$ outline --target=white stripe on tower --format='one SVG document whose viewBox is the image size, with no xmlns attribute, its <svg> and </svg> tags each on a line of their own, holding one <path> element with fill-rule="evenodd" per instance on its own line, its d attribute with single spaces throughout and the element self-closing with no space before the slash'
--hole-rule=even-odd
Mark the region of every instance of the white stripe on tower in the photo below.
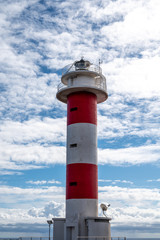
<svg viewBox="0 0 160 240">
<path fill-rule="evenodd" d="M 66 197 L 66 219 L 75 219 L 76 217 L 84 220 L 85 217 L 96 217 L 98 214 L 98 182 L 97 159 L 97 98 L 95 94 L 87 92 L 76 92 L 69 95 L 67 101 L 67 162 Z M 80 227 L 83 229 L 83 226 Z M 81 220 L 80 223 L 81 226 Z"/>
<path fill-rule="evenodd" d="M 77 123 L 69 125 L 68 124 L 67 131 L 67 164 L 76 163 L 84 163 L 97 164 L 97 127 L 95 124 L 85 123 Z"/>
</svg>

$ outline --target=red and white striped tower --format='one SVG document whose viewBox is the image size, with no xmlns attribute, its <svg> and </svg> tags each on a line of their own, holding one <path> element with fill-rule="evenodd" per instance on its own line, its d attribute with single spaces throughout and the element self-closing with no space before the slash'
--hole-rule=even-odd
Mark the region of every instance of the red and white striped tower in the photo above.
<svg viewBox="0 0 160 240">
<path fill-rule="evenodd" d="M 86 230 L 85 219 L 89 217 L 92 218 L 98 217 L 98 180 L 97 157 L 97 103 L 100 103 L 106 100 L 108 96 L 106 90 L 106 79 L 102 74 L 100 66 L 95 66 L 88 61 L 80 60 L 64 68 L 61 80 L 62 83 L 59 86 L 57 94 L 57 99 L 67 104 L 67 158 L 66 191 L 66 239 L 72 239 L 74 234 L 80 236 L 86 236 Z M 75 233 L 73 233 L 73 228 L 74 226 Z"/>
</svg>

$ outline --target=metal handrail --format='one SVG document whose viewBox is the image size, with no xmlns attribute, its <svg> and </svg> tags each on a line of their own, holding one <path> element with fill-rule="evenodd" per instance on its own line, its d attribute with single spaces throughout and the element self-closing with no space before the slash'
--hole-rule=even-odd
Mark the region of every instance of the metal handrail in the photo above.
<svg viewBox="0 0 160 240">
<path fill-rule="evenodd" d="M 78 71 L 85 71 L 83 70 L 87 71 L 96 72 L 99 74 L 102 74 L 102 70 L 100 66 L 92 64 L 84 69 L 77 69 L 75 65 L 73 64 L 75 63 L 71 64 L 70 64 L 66 66 L 62 69 L 62 76 L 68 73 Z"/>
<path fill-rule="evenodd" d="M 102 236 L 77 236 L 77 240 L 79 239 L 79 240 L 83 239 L 83 240 L 87 239 L 85 240 L 109 240 L 107 239 L 116 240 L 126 240 L 126 237 L 118 237 Z M 16 239 L 18 240 L 49 240 L 49 237 L 20 237 L 18 238 Z M 53 240 L 53 237 L 50 237 L 51 240 Z"/>
<path fill-rule="evenodd" d="M 49 237 L 19 237 L 19 238 L 17 238 L 17 240 L 49 240 Z M 50 237 L 50 240 L 53 240 L 53 237 Z M 8 240 L 11 240 L 12 238 L 10 238 Z M 13 239 L 15 239 L 14 237 Z M 7 240 L 7 239 L 6 240 Z"/>
<path fill-rule="evenodd" d="M 69 86 L 65 85 L 61 82 L 58 84 L 57 89 L 58 93 L 61 89 L 65 88 L 74 87 L 84 87 L 82 86 L 87 87 L 97 87 L 99 89 L 105 90 L 106 92 L 106 82 L 104 78 L 102 81 L 95 83 L 95 85 L 91 86 L 93 85 L 84 85 L 86 84 L 82 85 L 71 85 Z"/>
<path fill-rule="evenodd" d="M 85 239 L 89 240 L 87 239 L 95 240 L 99 239 L 100 240 L 105 240 L 112 237 L 108 236 L 109 237 L 104 236 L 78 236 L 77 239 Z"/>
<path fill-rule="evenodd" d="M 80 239 L 93 240 L 109 240 L 107 239 L 116 240 L 126 240 L 126 237 L 118 237 L 104 236 L 79 236 L 78 235 L 77 240 L 79 239 L 82 240 Z"/>
</svg>

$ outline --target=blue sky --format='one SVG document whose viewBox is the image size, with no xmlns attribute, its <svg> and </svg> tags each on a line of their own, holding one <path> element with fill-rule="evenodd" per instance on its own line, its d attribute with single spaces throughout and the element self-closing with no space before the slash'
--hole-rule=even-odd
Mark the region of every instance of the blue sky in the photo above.
<svg viewBox="0 0 160 240">
<path fill-rule="evenodd" d="M 109 97 L 105 103 L 98 105 L 98 149 L 99 171 L 99 203 L 108 203 L 112 204 L 107 214 L 112 217 L 112 236 L 143 237 L 160 237 L 160 130 L 160 116 L 159 112 L 160 106 L 160 26 L 160 0 L 97 0 L 93 1 L 83 0 L 78 2 L 73 0 L 64 1 L 42 0 L 6 0 L 0 2 L 0 111 L 0 233 L 0 237 L 39 236 L 47 236 L 48 230 L 46 220 L 55 217 L 65 217 L 65 187 L 66 105 L 56 101 L 57 86 L 60 82 L 61 68 L 83 57 L 97 65 L 101 58 L 103 73 L 106 77 Z M 99 215 L 103 216 L 100 208 Z"/>
</svg>

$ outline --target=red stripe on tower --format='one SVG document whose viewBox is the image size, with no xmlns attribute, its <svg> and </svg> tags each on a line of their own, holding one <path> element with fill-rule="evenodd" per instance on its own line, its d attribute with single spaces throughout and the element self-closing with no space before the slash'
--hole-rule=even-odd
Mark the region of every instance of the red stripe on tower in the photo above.
<svg viewBox="0 0 160 240">
<path fill-rule="evenodd" d="M 98 193 L 97 174 L 98 176 L 97 170 L 97 166 L 93 164 L 87 164 L 78 163 L 74 164 L 69 164 L 67 167 L 67 172 L 66 195 L 66 199 L 81 199 L 85 198 L 90 199 L 97 199 L 98 197 Z"/>
<path fill-rule="evenodd" d="M 67 125 L 68 125 L 76 123 L 89 123 L 98 125 L 97 124 L 97 98 L 95 94 L 86 92 L 77 92 L 69 95 L 67 101 Z"/>
</svg>

